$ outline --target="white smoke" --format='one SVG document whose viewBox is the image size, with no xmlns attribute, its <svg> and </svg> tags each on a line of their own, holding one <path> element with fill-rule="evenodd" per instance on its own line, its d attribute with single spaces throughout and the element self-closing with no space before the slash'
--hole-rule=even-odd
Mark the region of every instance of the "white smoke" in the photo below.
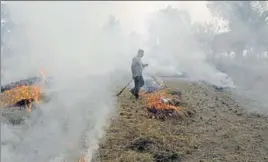
<svg viewBox="0 0 268 162">
<path fill-rule="evenodd" d="M 172 7 L 168 7 L 152 15 L 152 18 L 150 22 L 149 38 L 150 42 L 151 50 L 147 56 L 147 60 L 151 66 L 147 69 L 152 73 L 156 74 L 161 73 L 165 75 L 179 75 L 183 73 L 187 73 L 191 80 L 201 80 L 218 86 L 229 87 L 234 87 L 234 84 L 230 78 L 225 74 L 215 69 L 215 67 L 209 65 L 206 61 L 206 57 L 207 55 L 200 46 L 196 39 L 194 29 L 193 22 L 191 21 L 191 17 L 187 10 L 178 10 Z"/>
<path fill-rule="evenodd" d="M 19 52 L 8 58 L 2 57 L 7 75 L 2 79 L 8 81 L 20 79 L 37 74 L 41 69 L 45 69 L 46 73 L 54 79 L 51 88 L 43 90 L 54 95 L 49 103 L 40 105 L 41 114 L 32 114 L 30 119 L 23 126 L 15 127 L 2 125 L 2 137 L 1 142 L 7 142 L 3 147 L 2 161 L 11 162 L 20 161 L 31 162 L 35 161 L 44 162 L 74 154 L 70 159 L 80 155 L 88 149 L 88 156 L 91 157 L 96 147 L 97 143 L 103 134 L 103 128 L 108 122 L 109 117 L 114 110 L 115 102 L 113 87 L 115 79 L 120 77 L 120 75 L 111 76 L 110 73 L 121 66 L 123 66 L 118 60 L 118 57 L 123 64 L 125 57 L 124 53 L 130 53 L 130 43 L 118 34 L 112 31 L 118 39 L 114 41 L 112 36 L 107 36 L 102 27 L 107 24 L 108 14 L 102 16 L 98 8 L 99 3 L 83 2 L 12 2 L 7 4 L 10 10 L 12 19 L 25 35 L 25 40 L 30 45 L 26 52 L 21 48 L 14 51 Z M 68 152 L 69 144 L 73 144 L 76 149 L 76 154 Z M 88 148 L 84 149 L 80 143 L 86 143 Z M 14 147 L 10 146 L 9 141 L 12 141 Z M 17 35 L 13 34 L 12 36 L 15 40 Z M 9 42 L 12 46 L 15 42 Z M 81 142 L 82 138 L 87 141 Z"/>
<path fill-rule="evenodd" d="M 138 34 L 136 38 L 126 32 L 126 28 L 122 29 L 120 27 L 129 25 L 109 25 L 108 18 L 112 15 L 130 20 L 134 15 L 128 15 L 124 12 L 114 10 L 126 7 L 125 3 L 99 2 L 7 2 L 10 10 L 12 19 L 21 31 L 12 35 L 13 40 L 19 40 L 20 35 L 16 34 L 23 33 L 24 41 L 12 41 L 8 44 L 13 47 L 16 53 L 8 58 L 3 57 L 2 62 L 6 64 L 4 82 L 8 82 L 37 74 L 40 69 L 45 69 L 47 74 L 53 78 L 53 83 L 51 89 L 45 89 L 45 92 L 53 94 L 52 100 L 48 103 L 40 105 L 41 113 L 33 112 L 30 119 L 23 125 L 18 127 L 2 124 L 1 142 L 6 144 L 2 146 L 2 161 L 9 162 L 39 162 L 58 161 L 69 155 L 77 156 L 85 150 L 80 146 L 80 140 L 84 138 L 87 148 L 87 156 L 92 157 L 97 144 L 104 133 L 103 129 L 115 108 L 114 87 L 122 85 L 130 79 L 131 74 L 128 74 L 132 57 L 136 54 L 137 48 L 144 48 L 146 53 L 144 62 L 148 61 L 150 65 L 146 72 L 152 74 L 163 71 L 164 67 L 169 67 L 167 71 L 173 68 L 174 74 L 184 70 L 197 80 L 206 79 L 218 84 L 224 76 L 214 77 L 215 71 L 205 63 L 204 57 L 193 37 L 188 22 L 181 24 L 171 23 L 175 20 L 171 17 L 162 19 L 161 14 L 153 17 L 162 21 L 153 31 L 149 31 L 148 37 L 158 34 L 161 39 L 157 49 L 150 45 L 144 44 L 145 37 L 140 38 Z M 68 150 L 70 143 L 78 146 L 75 153 Z M 153 40 L 148 39 L 147 43 L 154 44 Z M 22 48 L 16 45 L 25 43 Z M 133 7 L 128 4 L 129 10 Z M 171 24 L 170 27 L 164 24 Z M 139 9 L 135 12 L 139 14 Z"/>
</svg>

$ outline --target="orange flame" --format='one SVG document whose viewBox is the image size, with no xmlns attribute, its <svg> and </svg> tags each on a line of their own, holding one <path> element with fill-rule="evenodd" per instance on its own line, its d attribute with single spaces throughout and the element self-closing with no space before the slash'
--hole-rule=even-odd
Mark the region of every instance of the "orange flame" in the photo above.
<svg viewBox="0 0 268 162">
<path fill-rule="evenodd" d="M 46 73 L 44 69 L 42 69 L 41 68 L 40 73 L 42 77 L 42 78 L 43 83 L 46 79 Z"/>
<path fill-rule="evenodd" d="M 182 110 L 181 109 L 180 107 L 174 106 L 168 103 L 164 103 L 162 100 L 163 98 L 168 99 L 166 98 L 170 99 L 174 99 L 174 97 L 168 94 L 169 93 L 165 90 L 159 90 L 161 91 L 152 92 L 154 93 L 143 94 L 144 98 L 145 96 L 145 102 L 146 100 L 147 107 L 153 108 L 161 110 L 166 109 L 170 109 L 178 111 Z"/>
<path fill-rule="evenodd" d="M 36 85 L 18 86 L 12 89 L 5 91 L 4 92 L 0 94 L 0 106 L 3 107 L 8 107 L 14 105 L 20 101 L 26 100 L 31 101 L 36 103 L 40 103 L 39 102 L 41 95 L 41 88 L 39 84 L 34 84 Z M 45 70 L 41 69 L 40 71 L 42 78 L 43 83 L 46 79 Z M 30 113 L 32 110 L 32 105 L 31 103 L 29 104 L 25 104 L 27 108 L 27 109 Z"/>
<path fill-rule="evenodd" d="M 89 160 L 87 156 L 81 156 L 79 160 L 77 161 L 80 162 L 88 162 Z"/>
<path fill-rule="evenodd" d="M 1 95 L 1 107 L 7 107 L 13 105 L 14 105 L 20 101 L 25 100 L 33 100 L 33 102 L 38 102 L 40 98 L 41 90 L 39 86 L 35 85 L 30 85 L 32 86 L 23 86 L 17 87 L 7 91 L 4 91 Z M 28 111 L 32 111 L 32 106 L 31 104 L 28 108 Z"/>
</svg>

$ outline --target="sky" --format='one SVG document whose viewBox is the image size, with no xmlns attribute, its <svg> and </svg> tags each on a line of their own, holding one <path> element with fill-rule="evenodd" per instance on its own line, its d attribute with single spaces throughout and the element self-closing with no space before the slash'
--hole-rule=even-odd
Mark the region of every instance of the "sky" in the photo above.
<svg viewBox="0 0 268 162">
<path fill-rule="evenodd" d="M 173 7 L 180 9 L 187 9 L 192 17 L 192 21 L 203 22 L 210 21 L 212 17 L 207 7 L 206 8 L 207 1 L 151 1 L 115 1 L 111 2 L 105 2 L 107 9 L 106 7 L 106 12 L 110 12 L 112 14 L 119 20 L 121 25 L 123 26 L 123 30 L 130 32 L 134 31 L 138 33 L 143 34 L 147 32 L 146 22 L 147 22 L 150 17 L 150 14 L 160 9 L 162 9 L 170 5 Z"/>
</svg>

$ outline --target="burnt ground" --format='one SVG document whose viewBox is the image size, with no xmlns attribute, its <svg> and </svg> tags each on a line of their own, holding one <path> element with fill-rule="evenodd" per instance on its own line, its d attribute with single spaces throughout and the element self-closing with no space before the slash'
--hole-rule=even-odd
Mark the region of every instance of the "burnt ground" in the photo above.
<svg viewBox="0 0 268 162">
<path fill-rule="evenodd" d="M 251 113 L 247 112 L 240 104 L 233 100 L 230 93 L 217 90 L 211 86 L 205 85 L 190 84 L 183 81 L 176 81 L 167 83 L 170 88 L 179 88 L 182 92 L 183 101 L 186 108 L 195 112 L 193 116 L 182 119 L 171 119 L 163 121 L 156 119 L 151 119 L 146 116 L 147 111 L 143 100 L 135 101 L 127 90 L 118 98 L 118 115 L 112 121 L 101 144 L 98 159 L 103 162 L 198 162 L 222 161 L 231 162 L 268 162 L 268 117 L 263 115 Z"/>
</svg>

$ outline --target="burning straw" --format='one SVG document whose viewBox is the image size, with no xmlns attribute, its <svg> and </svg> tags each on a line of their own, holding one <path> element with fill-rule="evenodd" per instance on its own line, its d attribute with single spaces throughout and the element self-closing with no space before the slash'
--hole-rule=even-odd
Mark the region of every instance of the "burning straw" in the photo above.
<svg viewBox="0 0 268 162">
<path fill-rule="evenodd" d="M 181 99 L 181 93 L 178 91 L 170 90 L 166 88 L 166 89 L 159 90 L 151 93 L 144 93 L 141 95 L 145 98 L 146 106 L 146 107 L 149 112 L 148 114 L 149 116 L 154 118 L 165 119 L 168 117 L 182 117 L 183 115 L 182 111 L 183 109 L 184 108 L 180 107 Z"/>
<path fill-rule="evenodd" d="M 31 111 L 32 110 L 30 102 L 38 102 L 40 98 L 41 91 L 39 86 L 34 85 L 32 86 L 25 86 L 17 87 L 13 89 L 6 91 L 3 93 L 1 93 L 1 107 L 6 107 L 19 105 L 17 104 L 24 105 L 29 105 L 28 110 L 29 111 Z M 24 103 L 19 103 L 22 102 Z"/>
<path fill-rule="evenodd" d="M 44 70 L 41 70 L 41 77 L 34 77 L 13 82 L 1 87 L 0 100 L 0 107 L 2 108 L 17 107 L 26 107 L 29 112 L 33 111 L 32 110 L 33 103 L 39 103 L 40 99 L 44 97 L 42 93 L 41 92 L 41 86 L 40 84 L 45 82 L 45 74 Z"/>
</svg>

